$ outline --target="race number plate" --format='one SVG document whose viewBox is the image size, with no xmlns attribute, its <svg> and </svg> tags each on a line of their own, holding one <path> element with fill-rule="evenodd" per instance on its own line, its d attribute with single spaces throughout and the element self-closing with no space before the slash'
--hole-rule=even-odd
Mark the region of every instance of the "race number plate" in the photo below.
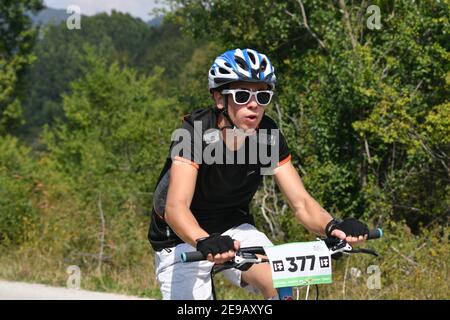
<svg viewBox="0 0 450 320">
<path fill-rule="evenodd" d="M 274 246 L 264 247 L 264 249 L 270 262 L 272 272 L 274 288 L 284 287 L 331 283 L 332 281 L 331 259 L 329 251 L 327 247 L 323 241 L 308 242 L 292 243 Z"/>
</svg>

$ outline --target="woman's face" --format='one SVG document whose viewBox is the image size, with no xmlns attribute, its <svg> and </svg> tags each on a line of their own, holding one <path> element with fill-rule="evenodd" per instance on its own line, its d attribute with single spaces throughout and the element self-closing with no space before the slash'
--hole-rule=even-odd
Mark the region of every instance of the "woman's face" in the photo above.
<svg viewBox="0 0 450 320">
<path fill-rule="evenodd" d="M 231 119 L 237 127 L 246 131 L 252 131 L 258 127 L 261 120 L 264 114 L 265 106 L 258 104 L 255 96 L 252 96 L 250 100 L 246 104 L 242 105 L 236 104 L 234 101 L 232 94 L 228 94 L 228 113 Z M 262 83 L 237 82 L 230 84 L 230 89 L 243 89 L 251 91 L 268 90 L 268 86 L 266 84 Z M 217 104 L 219 108 L 223 108 L 224 101 L 222 96 L 219 100 Z"/>
</svg>

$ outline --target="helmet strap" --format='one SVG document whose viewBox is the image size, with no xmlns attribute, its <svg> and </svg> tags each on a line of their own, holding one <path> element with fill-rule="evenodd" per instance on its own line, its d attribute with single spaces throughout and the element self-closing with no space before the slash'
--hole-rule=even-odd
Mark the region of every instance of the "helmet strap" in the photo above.
<svg viewBox="0 0 450 320">
<path fill-rule="evenodd" d="M 225 126 L 221 128 L 221 130 L 229 128 L 233 130 L 237 129 L 238 128 L 231 119 L 228 113 L 228 95 L 224 95 L 224 108 L 220 110 L 222 114 L 223 114 L 230 125 L 225 125 Z"/>
</svg>

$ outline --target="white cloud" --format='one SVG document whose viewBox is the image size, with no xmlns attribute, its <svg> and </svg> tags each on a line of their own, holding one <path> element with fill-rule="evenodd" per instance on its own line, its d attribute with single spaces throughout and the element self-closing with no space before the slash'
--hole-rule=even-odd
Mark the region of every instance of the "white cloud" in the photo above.
<svg viewBox="0 0 450 320">
<path fill-rule="evenodd" d="M 165 7 L 157 0 L 87 0 L 44 0 L 45 5 L 52 8 L 65 9 L 70 5 L 75 5 L 79 6 L 82 14 L 89 15 L 93 15 L 100 12 L 106 12 L 110 13 L 112 9 L 117 11 L 129 13 L 133 16 L 138 17 L 146 21 L 151 19 L 152 17 L 151 11 L 155 8 L 160 7 Z"/>
</svg>

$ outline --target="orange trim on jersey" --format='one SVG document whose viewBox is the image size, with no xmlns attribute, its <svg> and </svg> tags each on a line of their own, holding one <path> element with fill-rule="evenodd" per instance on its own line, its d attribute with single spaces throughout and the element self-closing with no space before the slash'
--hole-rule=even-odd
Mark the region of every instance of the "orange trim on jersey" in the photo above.
<svg viewBox="0 0 450 320">
<path fill-rule="evenodd" d="M 291 156 L 290 153 L 287 157 L 280 162 L 278 163 L 278 167 L 281 166 L 291 160 Z"/>
<path fill-rule="evenodd" d="M 198 170 L 199 169 L 199 165 L 196 163 L 190 160 L 179 156 L 175 156 L 174 159 L 175 160 L 180 161 L 184 163 L 186 163 L 190 165 L 191 165 Z"/>
</svg>

